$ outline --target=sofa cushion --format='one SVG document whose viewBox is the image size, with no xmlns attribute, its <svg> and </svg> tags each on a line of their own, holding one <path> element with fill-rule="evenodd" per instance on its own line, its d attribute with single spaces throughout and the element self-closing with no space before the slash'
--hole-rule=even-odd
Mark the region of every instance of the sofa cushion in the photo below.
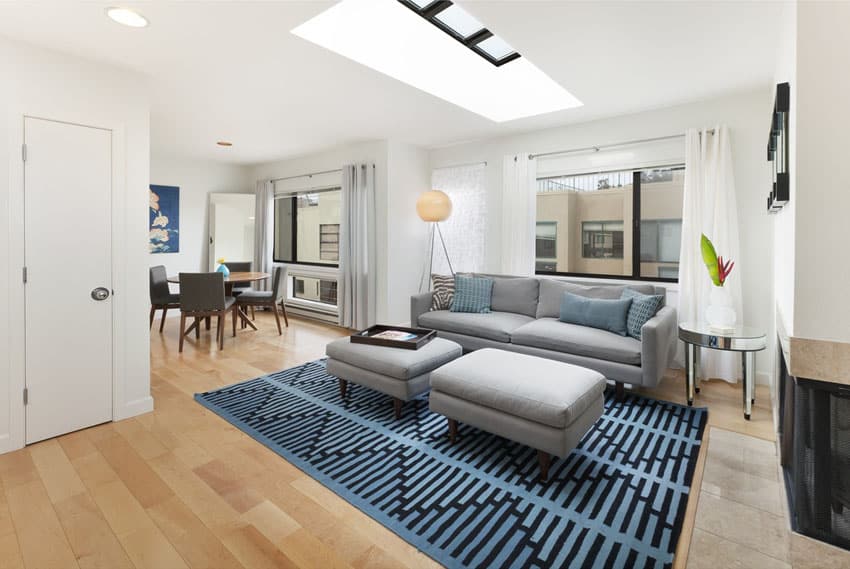
<svg viewBox="0 0 850 569">
<path fill-rule="evenodd" d="M 489 339 L 500 342 L 509 342 L 513 331 L 535 319 L 524 315 L 506 312 L 492 312 L 487 314 L 471 313 L 462 313 L 446 311 L 433 311 L 421 315 L 418 320 L 418 325 L 422 327 Z"/>
<path fill-rule="evenodd" d="M 561 322 L 554 318 L 542 318 L 529 323 L 514 331 L 510 338 L 513 344 L 529 346 L 620 363 L 634 365 L 641 365 L 641 342 L 633 338 L 594 328 Z"/>
<path fill-rule="evenodd" d="M 491 310 L 495 311 L 522 314 L 532 317 L 536 317 L 539 291 L 539 280 L 535 278 L 515 277 L 490 277 L 494 282 L 492 291 Z"/>
<path fill-rule="evenodd" d="M 330 358 L 361 369 L 402 380 L 410 379 L 429 372 L 462 355 L 462 349 L 460 345 L 452 341 L 440 338 L 434 338 L 417 350 L 413 350 L 358 343 L 351 343 L 349 336 L 329 343 L 326 347 L 326 353 Z"/>
<path fill-rule="evenodd" d="M 601 374 L 586 368 L 543 358 L 489 348 L 475 351 L 449 363 L 432 373 L 431 378 L 432 390 L 518 417 L 557 428 L 567 428 L 603 395 L 606 382 Z"/>
<path fill-rule="evenodd" d="M 563 293 L 559 320 L 562 322 L 581 325 L 609 331 L 622 336 L 627 336 L 627 318 L 632 301 L 631 298 L 619 299 L 606 299 L 590 298 L 573 294 L 569 292 Z"/>
<path fill-rule="evenodd" d="M 540 282 L 539 302 L 536 314 L 536 318 L 558 318 L 560 314 L 560 306 L 564 291 L 584 297 L 604 299 L 620 299 L 624 289 L 629 288 L 645 295 L 657 294 L 654 286 L 649 284 L 609 285 L 595 285 L 587 286 L 560 280 L 548 278 L 542 278 Z"/>
<path fill-rule="evenodd" d="M 453 312 L 474 313 L 487 313 L 491 312 L 491 305 L 493 280 L 488 278 L 455 275 L 455 289 L 454 298 L 449 309 Z"/>
</svg>

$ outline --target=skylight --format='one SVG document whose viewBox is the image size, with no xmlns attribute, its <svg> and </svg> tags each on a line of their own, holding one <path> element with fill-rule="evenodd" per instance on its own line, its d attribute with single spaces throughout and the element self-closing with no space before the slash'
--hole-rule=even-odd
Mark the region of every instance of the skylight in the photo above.
<svg viewBox="0 0 850 569">
<path fill-rule="evenodd" d="M 343 0 L 292 30 L 293 34 L 412 86 L 497 122 L 502 122 L 582 106 L 578 100 L 524 57 L 520 57 L 509 45 L 482 26 L 480 30 L 486 33 L 486 37 L 471 29 L 481 23 L 465 11 L 444 14 L 445 26 L 452 26 L 455 37 L 423 18 L 414 8 L 424 4 L 426 10 L 443 1 L 450 7 L 460 8 L 444 0 Z M 464 32 L 481 41 L 474 50 L 463 41 Z M 512 59 L 500 65 L 493 63 L 508 57 Z"/>
<path fill-rule="evenodd" d="M 409 8 L 423 18 L 496 66 L 501 66 L 520 57 L 505 41 L 495 35 L 473 16 L 450 0 L 397 0 L 403 5 Z M 499 49 L 493 48 L 497 45 Z"/>
</svg>

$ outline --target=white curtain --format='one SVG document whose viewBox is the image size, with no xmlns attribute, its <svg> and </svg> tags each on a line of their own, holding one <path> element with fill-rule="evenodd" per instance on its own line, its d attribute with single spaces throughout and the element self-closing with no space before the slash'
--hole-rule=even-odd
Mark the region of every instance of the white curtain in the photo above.
<svg viewBox="0 0 850 569">
<path fill-rule="evenodd" d="M 254 257 L 253 262 L 255 271 L 264 272 L 271 272 L 273 257 L 274 205 L 274 183 L 270 180 L 258 180 L 256 187 Z M 269 285 L 261 280 L 256 286 L 261 289 L 265 289 Z"/>
<path fill-rule="evenodd" d="M 742 292 L 737 208 L 729 129 L 725 126 L 718 126 L 711 130 L 689 129 L 686 133 L 686 151 L 681 251 L 680 256 L 678 317 L 680 322 L 703 321 L 712 285 L 701 256 L 700 238 L 703 233 L 712 240 L 719 255 L 737 262 L 724 286 L 729 290 L 740 324 L 742 317 Z M 703 349 L 700 365 L 700 377 L 720 378 L 730 381 L 737 381 L 741 374 L 740 354 Z"/>
<path fill-rule="evenodd" d="M 339 325 L 358 330 L 374 325 L 376 316 L 376 281 L 375 226 L 375 171 L 372 165 L 359 164 L 343 166 L 339 259 L 338 301 L 339 309 Z"/>
<path fill-rule="evenodd" d="M 515 156 L 505 156 L 503 163 L 501 270 L 502 274 L 517 275 L 533 275 L 535 270 L 535 230 L 536 208 L 536 160 L 529 158 L 528 153 L 522 153 Z"/>
<path fill-rule="evenodd" d="M 487 225 L 487 198 L 484 180 L 485 174 L 485 163 L 436 169 L 432 173 L 432 188 L 443 191 L 450 197 L 452 204 L 452 213 L 446 221 L 439 223 L 452 266 L 456 272 L 484 272 L 486 260 Z M 446 275 L 451 273 L 437 234 L 435 241 L 431 273 Z"/>
</svg>

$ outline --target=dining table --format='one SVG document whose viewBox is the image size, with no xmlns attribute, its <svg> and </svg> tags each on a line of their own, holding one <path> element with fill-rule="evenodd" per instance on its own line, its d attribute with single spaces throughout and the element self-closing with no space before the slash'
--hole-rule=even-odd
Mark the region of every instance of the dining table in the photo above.
<svg viewBox="0 0 850 569">
<path fill-rule="evenodd" d="M 228 275 L 224 277 L 225 292 L 225 296 L 233 296 L 233 289 L 235 284 L 245 284 L 263 281 L 271 277 L 270 273 L 263 272 L 245 271 L 241 272 L 231 271 Z M 244 328 L 246 324 L 255 330 L 258 329 L 239 306 L 237 310 Z M 167 278 L 168 282 L 179 284 L 179 275 L 175 276 L 170 276 Z M 211 319 L 207 318 L 206 326 L 209 330 Z"/>
</svg>

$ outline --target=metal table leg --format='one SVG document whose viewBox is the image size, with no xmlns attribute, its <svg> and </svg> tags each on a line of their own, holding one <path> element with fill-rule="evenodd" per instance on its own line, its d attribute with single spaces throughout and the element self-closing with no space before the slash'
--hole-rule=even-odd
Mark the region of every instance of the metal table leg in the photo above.
<svg viewBox="0 0 850 569">
<path fill-rule="evenodd" d="M 695 346 L 694 346 L 686 342 L 684 344 L 685 349 L 686 389 L 687 402 L 689 406 L 693 405 L 695 386 Z"/>
<path fill-rule="evenodd" d="M 742 352 L 743 387 L 742 385 L 743 398 L 744 416 L 746 420 L 750 420 L 751 416 L 754 390 L 754 352 Z"/>
<path fill-rule="evenodd" d="M 697 345 L 693 345 L 693 362 L 694 390 L 696 394 L 700 393 L 700 381 L 699 370 L 701 358 L 701 346 Z"/>
</svg>

